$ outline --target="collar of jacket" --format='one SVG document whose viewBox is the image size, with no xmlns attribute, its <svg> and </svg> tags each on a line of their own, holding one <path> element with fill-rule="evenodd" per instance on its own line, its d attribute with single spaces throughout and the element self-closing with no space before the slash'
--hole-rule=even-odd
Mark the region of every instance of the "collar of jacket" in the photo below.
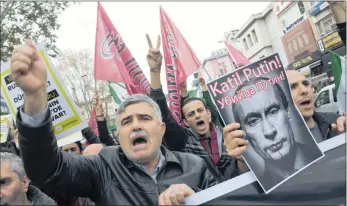
<svg viewBox="0 0 347 206">
<path fill-rule="evenodd" d="M 166 166 L 164 165 L 167 164 L 176 164 L 180 166 L 180 168 L 182 168 L 181 164 L 174 154 L 165 147 L 166 146 L 161 145 L 160 149 L 162 153 L 165 158 L 165 162 L 162 167 Z M 134 163 L 128 159 L 127 158 L 122 150 L 120 148 L 119 153 L 119 155 L 120 159 L 123 163 L 125 167 L 126 167 L 129 169 L 135 167 L 136 167 L 135 163 Z"/>
<path fill-rule="evenodd" d="M 49 197 L 37 188 L 35 186 L 29 185 L 27 193 L 26 192 L 28 200 L 30 201 L 32 205 L 57 205 L 55 201 Z"/>
</svg>

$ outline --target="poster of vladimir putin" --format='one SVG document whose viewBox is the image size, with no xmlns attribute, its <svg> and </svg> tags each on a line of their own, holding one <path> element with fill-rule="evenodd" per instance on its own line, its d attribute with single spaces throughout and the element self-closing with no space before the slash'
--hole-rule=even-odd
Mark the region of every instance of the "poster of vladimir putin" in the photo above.
<svg viewBox="0 0 347 206">
<path fill-rule="evenodd" d="M 209 83 L 208 88 L 223 120 L 226 125 L 237 121 L 246 135 L 244 138 L 248 140 L 249 144 L 246 151 L 243 155 L 244 160 L 266 193 L 268 193 L 298 173 L 324 156 L 306 125 L 304 120 L 295 106 L 290 93 L 290 89 L 284 69 L 277 53 L 259 61 L 246 66 Z"/>
</svg>

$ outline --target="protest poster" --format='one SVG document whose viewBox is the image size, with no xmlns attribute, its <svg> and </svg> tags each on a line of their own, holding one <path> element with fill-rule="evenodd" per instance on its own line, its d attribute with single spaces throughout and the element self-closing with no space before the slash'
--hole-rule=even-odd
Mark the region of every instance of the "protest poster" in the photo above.
<svg viewBox="0 0 347 206">
<path fill-rule="evenodd" d="M 221 77 L 207 84 L 208 89 L 212 98 L 216 105 L 225 125 L 235 122 L 240 123 L 241 128 L 246 134 L 245 138 L 250 142 L 246 152 L 243 155 L 244 160 L 256 178 L 263 190 L 268 193 L 297 174 L 304 169 L 324 156 L 323 152 L 319 148 L 316 141 L 307 127 L 303 118 L 296 107 L 292 98 L 289 85 L 286 74 L 278 54 L 274 54 Z"/>
<path fill-rule="evenodd" d="M 50 59 L 42 44 L 35 45 L 39 53 L 42 57 L 46 65 L 47 71 L 47 101 L 51 114 L 55 134 L 58 142 L 58 146 L 62 146 L 61 143 L 64 138 L 73 133 L 81 130 L 88 126 L 79 109 L 67 91 L 63 82 L 58 74 L 58 72 Z M 10 66 L 9 62 L 1 65 L 1 91 L 6 102 L 10 110 L 11 115 L 15 118 L 18 110 L 23 104 L 24 98 L 24 93 L 11 78 L 10 71 Z M 66 144 L 81 140 L 83 138 L 69 138 L 63 142 Z"/>
<path fill-rule="evenodd" d="M 6 142 L 9 130 L 8 125 L 8 121 L 11 120 L 10 115 L 1 115 L 0 118 L 1 133 L 0 134 L 1 135 L 0 138 L 0 143 L 2 143 Z"/>
</svg>

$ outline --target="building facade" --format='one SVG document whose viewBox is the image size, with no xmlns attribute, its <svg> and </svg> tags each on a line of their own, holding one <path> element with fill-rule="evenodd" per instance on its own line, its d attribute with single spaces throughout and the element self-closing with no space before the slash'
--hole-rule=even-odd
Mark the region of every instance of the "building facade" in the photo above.
<svg viewBox="0 0 347 206">
<path fill-rule="evenodd" d="M 252 15 L 248 20 L 238 31 L 235 35 L 235 37 L 238 41 L 240 50 L 251 62 L 257 61 L 261 59 L 274 53 L 278 53 L 284 66 L 287 66 L 288 63 L 281 40 L 281 36 L 279 28 L 277 25 L 277 19 L 275 11 L 272 3 L 270 3 L 266 9 L 260 13 Z"/>
</svg>

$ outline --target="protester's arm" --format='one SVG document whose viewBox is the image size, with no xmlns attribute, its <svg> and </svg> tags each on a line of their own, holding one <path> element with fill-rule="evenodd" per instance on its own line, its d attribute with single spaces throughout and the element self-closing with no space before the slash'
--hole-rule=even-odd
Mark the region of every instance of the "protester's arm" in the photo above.
<svg viewBox="0 0 347 206">
<path fill-rule="evenodd" d="M 99 132 L 99 137 L 101 141 L 101 143 L 105 144 L 107 146 L 113 146 L 117 145 L 114 139 L 109 132 L 107 127 L 107 123 L 106 120 L 100 121 L 98 119 L 97 124 Z"/>
<path fill-rule="evenodd" d="M 148 35 L 146 35 L 149 46 L 149 51 L 147 55 L 147 61 L 150 69 L 150 73 L 151 91 L 150 96 L 159 106 L 161 110 L 163 119 L 166 125 L 166 130 L 163 139 L 164 145 L 169 148 L 167 149 L 179 151 L 185 148 L 186 140 L 187 137 L 185 131 L 184 133 L 184 128 L 181 127 L 172 116 L 167 104 L 166 99 L 161 87 L 161 83 L 160 76 L 162 61 L 162 56 L 159 49 L 160 47 L 160 38 L 158 35 L 157 46 L 154 50 L 150 39 Z"/>
<path fill-rule="evenodd" d="M 50 111 L 47 107 L 43 112 L 38 113 L 35 118 L 27 115 L 22 111 L 19 112 L 17 116 L 17 123 L 19 131 L 19 140 L 20 148 L 26 174 L 33 183 L 43 189 L 53 189 L 56 191 L 63 191 L 75 196 L 86 196 L 95 199 L 99 193 L 100 188 L 100 184 L 104 175 L 101 175 L 102 168 L 100 156 L 86 158 L 81 155 L 76 155 L 64 152 L 58 148 L 56 139 L 53 132 L 53 128 Z"/>
<path fill-rule="evenodd" d="M 88 144 L 97 144 L 101 143 L 100 140 L 91 128 L 89 126 L 87 127 L 86 128 L 82 130 L 82 134 L 88 142 Z"/>
<path fill-rule="evenodd" d="M 50 111 L 47 105 L 47 70 L 44 61 L 38 52 L 34 44 L 29 40 L 24 44 L 19 46 L 14 49 L 11 60 L 11 77 L 22 90 L 24 93 L 24 106 L 20 108 L 17 114 L 17 123 L 19 135 L 19 144 L 26 174 L 31 181 L 48 188 L 67 191 L 71 194 L 78 196 L 88 196 L 93 198 L 97 198 L 100 190 L 100 185 L 105 174 L 100 174 L 102 163 L 101 159 L 96 157 L 87 159 L 87 158 L 62 152 L 58 147 L 53 128 Z"/>
<path fill-rule="evenodd" d="M 93 98 L 92 105 L 93 103 L 93 108 L 95 108 L 96 112 L 96 120 L 99 133 L 99 136 L 101 143 L 105 144 L 107 146 L 112 146 L 117 145 L 115 141 L 110 134 L 108 130 L 107 123 L 107 122 L 104 115 L 104 111 L 102 106 L 102 102 L 100 101 L 98 93 L 96 92 Z"/>
</svg>

